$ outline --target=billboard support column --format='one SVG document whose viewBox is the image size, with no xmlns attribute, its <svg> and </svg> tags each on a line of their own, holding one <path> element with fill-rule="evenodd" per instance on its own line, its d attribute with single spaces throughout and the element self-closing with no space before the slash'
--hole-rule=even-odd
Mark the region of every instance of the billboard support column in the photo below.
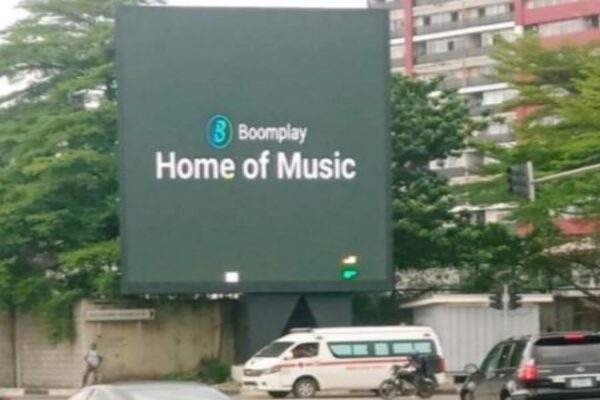
<svg viewBox="0 0 600 400">
<path fill-rule="evenodd" d="M 279 337 L 287 333 L 286 330 L 292 328 L 350 326 L 352 322 L 352 293 L 328 293 L 326 294 L 248 294 L 241 297 L 238 317 L 237 340 L 236 362 L 241 363 L 245 362 L 258 350 Z"/>
</svg>

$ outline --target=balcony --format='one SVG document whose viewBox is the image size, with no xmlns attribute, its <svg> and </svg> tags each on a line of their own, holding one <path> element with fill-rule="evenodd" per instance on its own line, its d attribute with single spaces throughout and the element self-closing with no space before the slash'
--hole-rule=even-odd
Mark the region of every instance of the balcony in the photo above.
<svg viewBox="0 0 600 400">
<path fill-rule="evenodd" d="M 498 81 L 490 77 L 484 76 L 477 76 L 475 77 L 471 77 L 466 79 L 466 87 L 470 87 L 487 85 L 494 84 L 498 83 Z"/>
<path fill-rule="evenodd" d="M 494 15 L 478 18 L 472 18 L 450 22 L 417 27 L 416 27 L 415 31 L 417 35 L 427 34 L 445 31 L 449 31 L 467 28 L 477 26 L 481 26 L 513 21 L 513 13 L 507 13 L 505 14 Z"/>
<path fill-rule="evenodd" d="M 391 29 L 390 32 L 390 38 L 394 39 L 396 38 L 400 38 L 404 36 L 404 33 L 403 28 L 399 27 L 401 28 Z"/>
<path fill-rule="evenodd" d="M 405 66 L 405 62 L 404 58 L 399 58 L 401 59 L 391 59 L 391 68 L 397 69 L 398 68 L 402 68 Z"/>
<path fill-rule="evenodd" d="M 481 56 L 488 54 L 494 46 L 486 46 L 484 47 L 477 47 L 457 50 L 440 53 L 436 53 L 417 55 L 416 60 L 418 64 L 433 63 L 452 60 L 457 59 Z"/>
<path fill-rule="evenodd" d="M 483 132 L 476 136 L 476 139 L 482 141 L 482 142 L 495 143 L 505 143 L 512 142 L 515 140 L 511 134 L 509 133 L 494 134 L 490 134 L 486 132 Z"/>
<path fill-rule="evenodd" d="M 415 7 L 433 5 L 441 5 L 445 3 L 452 1 L 450 0 L 416 0 L 414 4 Z"/>
<path fill-rule="evenodd" d="M 494 110 L 494 106 L 491 106 L 479 104 L 471 104 L 469 108 L 470 115 L 473 116 L 479 116 L 490 115 Z"/>
<path fill-rule="evenodd" d="M 488 77 L 482 76 L 472 77 L 464 79 L 455 78 L 443 80 L 442 86 L 447 89 L 462 89 L 460 88 L 479 86 L 497 83 L 497 81 Z"/>
<path fill-rule="evenodd" d="M 385 9 L 392 9 L 401 8 L 403 3 L 402 0 L 370 0 L 368 5 L 372 8 Z"/>
</svg>

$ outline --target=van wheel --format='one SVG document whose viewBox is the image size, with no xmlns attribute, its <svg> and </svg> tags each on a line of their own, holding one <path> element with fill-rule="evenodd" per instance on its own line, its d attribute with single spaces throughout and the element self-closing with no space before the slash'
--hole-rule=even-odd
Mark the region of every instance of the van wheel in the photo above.
<svg viewBox="0 0 600 400">
<path fill-rule="evenodd" d="M 285 391 L 269 391 L 268 393 L 270 397 L 276 399 L 280 399 L 284 398 L 288 396 L 289 392 Z"/>
<path fill-rule="evenodd" d="M 294 384 L 293 389 L 293 393 L 296 398 L 314 398 L 318 390 L 318 386 L 316 381 L 311 378 L 301 378 Z"/>
</svg>

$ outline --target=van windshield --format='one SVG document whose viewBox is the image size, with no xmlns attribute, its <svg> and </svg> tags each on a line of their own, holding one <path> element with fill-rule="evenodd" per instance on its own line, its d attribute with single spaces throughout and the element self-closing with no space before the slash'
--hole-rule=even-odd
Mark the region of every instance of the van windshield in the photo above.
<svg viewBox="0 0 600 400">
<path fill-rule="evenodd" d="M 264 348 L 255 355 L 255 357 L 270 358 L 277 357 L 281 355 L 284 351 L 293 345 L 293 342 L 274 342 Z"/>
</svg>

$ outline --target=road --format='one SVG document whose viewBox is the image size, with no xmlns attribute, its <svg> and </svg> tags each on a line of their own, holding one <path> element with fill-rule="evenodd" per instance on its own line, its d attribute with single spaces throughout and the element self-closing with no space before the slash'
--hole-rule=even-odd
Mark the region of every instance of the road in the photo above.
<svg viewBox="0 0 600 400">
<path fill-rule="evenodd" d="M 349 394 L 342 394 L 328 395 L 319 395 L 316 399 L 323 400 L 331 399 L 336 400 L 359 400 L 363 399 L 368 400 L 377 400 L 380 398 L 373 396 L 368 397 L 360 394 L 355 395 Z M 241 395 L 231 396 L 233 400 L 272 400 L 269 396 L 257 394 L 253 394 L 251 395 Z M 25 397 L 15 397 L 14 400 L 67 400 L 63 397 L 31 396 L 27 396 Z M 430 400 L 458 400 L 458 396 L 445 394 L 443 395 L 436 395 Z M 398 398 L 398 400 L 418 400 L 418 398 L 404 397 L 402 398 Z M 290 400 L 294 397 L 289 397 Z"/>
<path fill-rule="evenodd" d="M 343 394 L 339 394 L 331 395 L 324 394 L 316 396 L 318 400 L 326 400 L 330 399 L 337 400 L 377 400 L 381 398 L 372 396 L 366 396 L 363 394 L 359 394 L 355 395 L 351 394 Z M 233 396 L 233 400 L 271 400 L 270 396 L 252 394 L 254 395 L 247 395 Z M 458 395 L 452 395 L 444 394 L 442 395 L 437 395 L 431 398 L 431 400 L 458 400 Z M 396 400 L 419 400 L 419 397 L 400 397 Z M 287 399 L 294 399 L 291 396 Z"/>
</svg>

